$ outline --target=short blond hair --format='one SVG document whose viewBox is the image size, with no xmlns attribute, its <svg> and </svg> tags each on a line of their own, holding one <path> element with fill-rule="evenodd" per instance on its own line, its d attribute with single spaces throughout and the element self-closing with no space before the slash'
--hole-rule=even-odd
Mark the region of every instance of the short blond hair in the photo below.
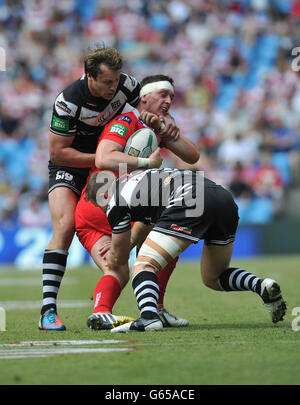
<svg viewBox="0 0 300 405">
<path fill-rule="evenodd" d="M 99 172 L 94 172 L 90 177 L 87 183 L 87 186 L 85 192 L 85 200 L 89 202 L 91 202 L 95 205 L 97 205 L 97 197 L 96 199 L 98 189 L 102 186 L 104 185 L 104 183 L 102 184 L 97 183 L 97 177 Z"/>
<path fill-rule="evenodd" d="M 101 171 L 97 171 L 93 173 L 88 180 L 85 192 L 85 200 L 93 203 L 95 205 L 100 207 L 99 202 L 97 199 L 99 197 L 98 192 L 101 194 L 109 193 L 108 195 L 113 192 L 115 186 L 116 176 L 112 171 L 106 170 Z"/>
<path fill-rule="evenodd" d="M 114 71 L 121 70 L 123 63 L 122 57 L 119 51 L 115 48 L 109 47 L 104 46 L 106 45 L 102 45 L 94 48 L 89 48 L 89 52 L 86 56 L 84 60 L 84 65 L 85 73 L 90 74 L 93 79 L 96 80 L 99 72 L 101 74 L 100 63 L 106 65 L 109 69 Z"/>
</svg>

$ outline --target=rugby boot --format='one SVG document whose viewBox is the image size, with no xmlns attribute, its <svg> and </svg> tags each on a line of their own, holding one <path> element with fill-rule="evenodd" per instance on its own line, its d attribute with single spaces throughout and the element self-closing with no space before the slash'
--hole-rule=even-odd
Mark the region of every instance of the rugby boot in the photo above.
<svg viewBox="0 0 300 405">
<path fill-rule="evenodd" d="M 164 308 L 158 311 L 158 315 L 164 327 L 182 327 L 187 326 L 189 325 L 189 321 L 185 319 L 181 318 L 177 318 L 177 317 L 171 314 Z"/>
<path fill-rule="evenodd" d="M 284 316 L 286 312 L 286 304 L 282 297 L 280 287 L 277 282 L 271 279 L 267 278 L 262 281 L 261 286 L 261 293 L 260 295 L 263 300 L 266 307 L 269 313 L 271 319 L 273 323 L 276 323 L 283 320 Z"/>
<path fill-rule="evenodd" d="M 109 330 L 114 328 L 123 324 L 134 320 L 135 319 L 130 317 L 124 316 L 118 316 L 108 313 L 103 313 L 97 312 L 99 313 L 94 313 L 90 315 L 87 321 L 87 325 L 90 329 L 97 330 Z"/>
<path fill-rule="evenodd" d="M 163 325 L 160 319 L 159 318 L 149 319 L 140 318 L 136 320 L 126 323 L 111 330 L 111 333 L 116 333 L 137 332 L 154 332 L 163 330 Z"/>
<path fill-rule="evenodd" d="M 42 330 L 60 331 L 67 330 L 65 326 L 58 316 L 55 309 L 53 308 L 48 309 L 43 315 L 41 315 L 39 323 L 39 329 Z"/>
</svg>

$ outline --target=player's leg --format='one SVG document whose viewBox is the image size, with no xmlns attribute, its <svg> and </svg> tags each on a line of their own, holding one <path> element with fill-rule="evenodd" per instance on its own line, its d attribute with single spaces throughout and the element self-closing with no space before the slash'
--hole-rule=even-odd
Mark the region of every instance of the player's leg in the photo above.
<svg viewBox="0 0 300 405">
<path fill-rule="evenodd" d="M 169 312 L 164 306 L 164 300 L 167 286 L 170 278 L 175 268 L 178 261 L 178 256 L 170 262 L 159 272 L 158 276 L 159 292 L 158 305 L 159 315 L 165 327 L 178 327 L 187 326 L 189 322 L 185 319 L 177 317 Z M 146 227 L 136 222 L 132 229 L 132 237 L 136 242 L 139 248 L 140 247 L 150 231 L 152 227 Z"/>
<path fill-rule="evenodd" d="M 160 310 L 164 308 L 164 299 L 167 287 L 167 285 L 172 274 L 175 268 L 178 261 L 178 257 L 174 259 L 158 273 L 159 293 L 158 305 L 158 309 Z"/>
<path fill-rule="evenodd" d="M 168 282 L 175 268 L 179 258 L 176 257 L 161 270 L 157 275 L 158 279 L 159 290 L 158 307 L 158 314 L 160 318 L 163 323 L 164 327 L 179 327 L 188 326 L 189 321 L 183 318 L 177 317 L 171 313 L 165 308 L 164 304 L 164 300 Z"/>
<path fill-rule="evenodd" d="M 107 262 L 105 256 L 99 253 L 101 249 L 105 244 L 108 252 L 111 239 L 111 235 L 104 235 L 96 241 L 91 250 L 91 256 L 98 267 L 101 268 L 105 275 L 114 277 L 118 281 L 120 292 L 124 288 L 127 283 L 129 279 L 129 274 L 128 265 L 121 266 L 117 271 L 112 270 L 107 266 Z"/>
<path fill-rule="evenodd" d="M 68 250 L 71 244 L 74 234 L 74 214 L 78 198 L 72 190 L 66 187 L 57 187 L 52 190 L 49 195 L 49 206 L 52 220 L 53 230 L 53 235 L 44 253 L 43 260 L 43 302 L 41 312 L 41 316 L 39 328 L 49 330 L 65 330 L 65 326 L 60 320 L 57 315 L 56 301 L 61 282 L 65 272 Z"/>
<path fill-rule="evenodd" d="M 218 291 L 251 291 L 257 293 L 262 298 L 271 318 L 272 322 L 275 323 L 283 319 L 286 309 L 286 304 L 282 298 L 280 288 L 277 282 L 269 278 L 260 278 L 245 269 L 230 267 L 230 263 L 233 249 L 233 242 L 226 245 L 208 245 L 204 244 L 201 260 L 201 272 L 203 283 L 208 287 Z"/>
<path fill-rule="evenodd" d="M 158 315 L 158 310 L 157 305 L 159 293 L 159 287 L 157 278 L 157 274 L 169 263 L 188 247 L 191 242 L 185 239 L 166 235 L 155 231 L 151 231 L 142 246 L 132 270 L 132 285 L 137 302 L 141 317 L 137 320 L 118 327 L 112 330 L 113 333 L 135 331 L 157 331 L 162 329 L 163 325 Z"/>
<path fill-rule="evenodd" d="M 109 269 L 104 255 L 100 253 L 101 250 L 104 246 L 107 252 L 110 246 L 111 236 L 109 235 L 102 235 L 93 245 L 90 251 L 91 256 L 98 267 L 102 270 L 104 274 L 97 283 L 94 290 L 94 307 L 93 314 L 88 317 L 87 326 L 92 329 L 98 330 L 109 329 L 130 321 L 134 319 L 127 316 L 121 316 L 113 315 L 112 311 L 115 304 L 120 295 L 122 290 L 126 285 L 129 279 L 129 269 L 127 264 L 119 267 L 117 271 Z"/>
<path fill-rule="evenodd" d="M 206 245 L 204 242 L 201 258 L 201 275 L 204 285 L 215 290 L 224 291 L 220 284 L 219 278 L 225 269 L 229 268 L 230 263 L 234 244 L 230 243 L 226 245 Z"/>
</svg>

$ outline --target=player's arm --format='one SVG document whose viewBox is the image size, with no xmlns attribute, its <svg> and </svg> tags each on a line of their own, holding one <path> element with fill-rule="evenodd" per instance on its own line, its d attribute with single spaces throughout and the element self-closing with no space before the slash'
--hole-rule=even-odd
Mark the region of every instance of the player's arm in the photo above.
<svg viewBox="0 0 300 405">
<path fill-rule="evenodd" d="M 98 169 L 106 170 L 110 170 L 115 172 L 119 170 L 119 164 L 123 163 L 127 165 L 127 171 L 129 172 L 143 167 L 140 162 L 141 162 L 138 157 L 128 155 L 123 152 L 124 146 L 114 141 L 107 139 L 103 139 L 99 144 L 96 152 L 95 165 Z M 159 149 L 155 150 L 150 157 L 149 168 L 157 168 L 161 166 L 163 160 L 160 154 Z"/>
<path fill-rule="evenodd" d="M 83 153 L 71 147 L 75 136 L 65 136 L 53 133 L 54 132 L 49 131 L 50 134 L 49 139 L 49 149 L 50 159 L 53 164 L 71 167 L 88 168 L 94 165 L 95 159 L 95 154 L 87 153 Z"/>
<path fill-rule="evenodd" d="M 143 110 L 140 115 L 141 120 L 147 125 L 155 130 L 159 131 L 160 136 L 165 139 L 175 141 L 180 137 L 180 129 L 176 124 L 174 119 L 169 113 L 163 116 L 159 116 L 153 113 Z"/>
<path fill-rule="evenodd" d="M 130 246 L 131 230 L 120 233 L 115 234 L 115 233 L 112 234 L 111 245 L 107 260 L 108 267 L 113 270 L 117 270 L 119 266 L 126 264 L 128 262 L 130 253 Z"/>
<path fill-rule="evenodd" d="M 95 162 L 95 166 L 99 169 L 104 169 L 114 171 L 118 171 L 119 167 L 119 163 L 127 163 L 127 169 L 131 171 L 137 169 L 138 163 L 138 157 L 130 156 L 124 153 L 123 152 L 124 146 L 114 141 L 107 139 L 103 139 L 99 144 L 96 153 Z"/>
<path fill-rule="evenodd" d="M 161 116 L 159 117 L 155 114 L 146 111 L 142 111 L 140 116 L 143 121 L 149 126 L 158 131 L 163 141 L 163 146 L 170 150 L 179 157 L 185 162 L 190 164 L 194 164 L 200 159 L 200 154 L 195 145 L 192 141 L 185 137 L 180 134 L 180 130 L 176 125 L 175 121 L 172 116 L 168 114 L 163 117 Z"/>
<path fill-rule="evenodd" d="M 164 138 L 174 141 L 176 141 L 180 136 L 180 130 L 178 126 L 177 126 L 173 117 L 172 117 L 169 113 L 162 117 L 161 115 L 160 120 L 161 120 L 160 129 L 160 135 Z"/>
<path fill-rule="evenodd" d="M 54 103 L 50 127 L 49 148 L 50 159 L 53 164 L 63 166 L 83 168 L 88 168 L 94 165 L 95 158 L 95 154 L 89 153 L 83 153 L 73 148 L 72 145 L 76 134 L 77 126 L 78 105 L 66 99 L 64 94 L 62 91 L 57 97 Z"/>
<path fill-rule="evenodd" d="M 139 158 L 122 153 L 128 138 L 135 130 L 129 127 L 132 122 L 131 117 L 121 117 L 122 120 L 118 119 L 106 125 L 104 129 L 96 151 L 95 164 L 96 167 L 101 170 L 110 170 L 116 172 L 119 170 L 119 163 L 123 163 L 127 165 L 127 171 L 129 172 L 138 168 L 138 159 Z"/>
<path fill-rule="evenodd" d="M 127 171 L 129 172 L 135 170 L 140 166 L 138 157 L 133 156 L 123 153 L 127 140 L 135 131 L 135 127 L 131 127 L 132 121 L 131 117 L 125 116 L 117 119 L 106 125 L 102 134 L 101 139 L 96 150 L 95 165 L 99 170 L 110 170 L 115 172 L 119 170 L 119 164 L 122 163 L 127 165 Z"/>
<path fill-rule="evenodd" d="M 187 138 L 181 135 L 180 136 L 180 137 L 175 140 L 176 141 L 164 139 L 164 146 L 180 158 L 185 162 L 189 164 L 194 164 L 198 161 L 200 157 L 200 153 L 193 142 Z"/>
</svg>

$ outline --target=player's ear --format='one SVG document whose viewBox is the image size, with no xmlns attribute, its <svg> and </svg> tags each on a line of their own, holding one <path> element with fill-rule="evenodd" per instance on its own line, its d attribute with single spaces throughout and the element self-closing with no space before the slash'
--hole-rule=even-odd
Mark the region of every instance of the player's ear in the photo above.
<svg viewBox="0 0 300 405">
<path fill-rule="evenodd" d="M 89 73 L 86 73 L 87 78 L 90 80 L 94 80 L 93 76 Z"/>
<path fill-rule="evenodd" d="M 149 94 L 145 94 L 145 95 L 140 96 L 140 101 L 142 104 L 146 104 L 147 103 L 148 95 Z"/>
</svg>

